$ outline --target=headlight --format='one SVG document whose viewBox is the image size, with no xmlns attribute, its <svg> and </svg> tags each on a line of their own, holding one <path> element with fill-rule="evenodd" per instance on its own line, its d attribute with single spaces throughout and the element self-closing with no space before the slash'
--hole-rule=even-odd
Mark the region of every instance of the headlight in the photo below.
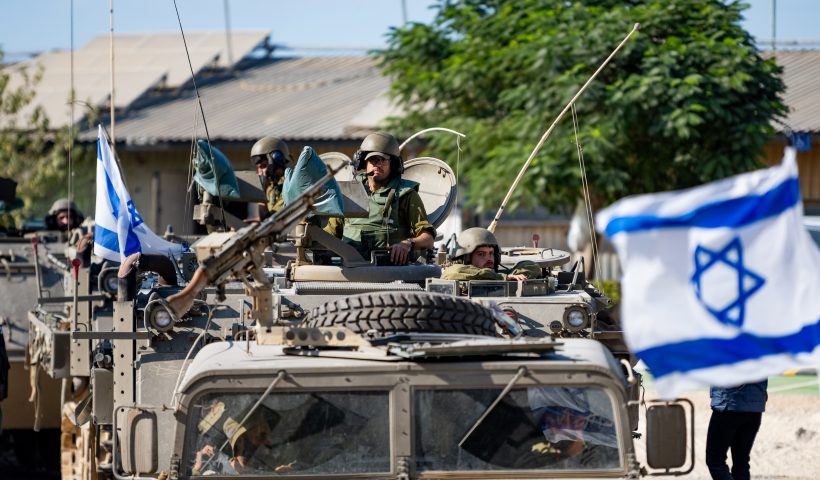
<svg viewBox="0 0 820 480">
<path fill-rule="evenodd" d="M 160 307 L 153 310 L 150 320 L 151 325 L 158 331 L 163 332 L 170 330 L 173 324 L 173 320 L 169 312 L 163 307 Z"/>
<path fill-rule="evenodd" d="M 103 268 L 98 275 L 98 287 L 101 292 L 113 298 L 117 296 L 118 290 L 118 268 Z"/>
<path fill-rule="evenodd" d="M 582 307 L 570 307 L 565 311 L 564 320 L 566 327 L 569 331 L 576 332 L 586 327 L 588 323 L 588 314 Z"/>
<path fill-rule="evenodd" d="M 146 324 L 158 332 L 163 333 L 172 330 L 174 326 L 174 320 L 172 315 L 167 306 L 164 305 L 158 294 L 152 293 L 146 306 L 144 313 Z"/>
</svg>

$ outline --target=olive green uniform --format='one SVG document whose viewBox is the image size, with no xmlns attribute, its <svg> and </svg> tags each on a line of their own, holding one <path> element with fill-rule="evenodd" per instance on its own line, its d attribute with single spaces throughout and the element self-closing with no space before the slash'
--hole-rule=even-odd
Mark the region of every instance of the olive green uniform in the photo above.
<svg viewBox="0 0 820 480">
<path fill-rule="evenodd" d="M 458 280 L 462 281 L 479 280 L 504 280 L 506 275 L 487 268 L 481 268 L 471 265 L 455 264 L 446 268 L 443 272 L 441 278 L 445 280 Z M 536 263 L 529 261 L 522 261 L 515 265 L 510 273 L 513 275 L 525 275 L 527 279 L 534 279 L 542 277 L 541 269 Z"/>
<path fill-rule="evenodd" d="M 269 181 L 265 189 L 266 206 L 270 215 L 280 210 L 284 206 L 283 191 L 284 177 L 279 179 L 278 183 L 274 184 Z"/>
<path fill-rule="evenodd" d="M 341 218 L 335 217 L 330 219 L 325 231 L 350 244 L 366 259 L 370 257 L 370 252 L 375 249 L 387 249 L 391 245 L 409 238 L 415 238 L 425 230 L 435 237 L 435 228 L 427 219 L 427 215 L 422 201 L 418 193 L 418 183 L 398 177 L 369 195 L 369 216 L 365 218 Z M 360 174 L 357 179 L 363 182 L 368 191 L 367 177 Z"/>
</svg>

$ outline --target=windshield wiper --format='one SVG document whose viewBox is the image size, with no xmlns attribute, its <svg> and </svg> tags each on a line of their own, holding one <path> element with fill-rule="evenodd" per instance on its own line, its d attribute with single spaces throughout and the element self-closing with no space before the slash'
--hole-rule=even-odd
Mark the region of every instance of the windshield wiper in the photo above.
<svg viewBox="0 0 820 480">
<path fill-rule="evenodd" d="M 245 423 L 251 416 L 274 388 L 288 373 L 284 370 L 280 370 L 275 378 L 248 412 L 239 423 L 237 429 L 243 426 Z M 227 438 L 219 448 L 214 453 L 203 466 L 200 470 L 204 471 L 218 455 L 216 455 L 226 447 L 230 440 L 231 436 L 228 435 Z"/>
<path fill-rule="evenodd" d="M 493 401 L 471 427 L 457 445 L 461 448 L 470 436 L 500 402 L 509 392 L 520 378 L 526 374 L 528 370 L 524 365 L 518 368 L 517 372 L 494 401 Z"/>
</svg>

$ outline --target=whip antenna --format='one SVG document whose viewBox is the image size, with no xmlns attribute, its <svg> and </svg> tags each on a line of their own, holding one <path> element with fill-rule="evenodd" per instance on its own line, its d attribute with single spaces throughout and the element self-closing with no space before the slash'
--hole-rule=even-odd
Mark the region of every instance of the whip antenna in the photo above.
<svg viewBox="0 0 820 480">
<path fill-rule="evenodd" d="M 506 195 L 497 213 L 488 228 L 489 232 L 494 232 L 498 222 L 506 207 L 514 191 L 528 168 L 538 153 L 557 124 L 589 85 L 622 47 L 639 28 L 640 24 L 636 23 L 632 29 L 614 50 L 610 54 L 581 88 L 572 98 L 543 135 L 523 166 Z"/>
<path fill-rule="evenodd" d="M 216 174 L 215 161 L 213 155 L 213 150 L 202 103 L 200 94 L 198 90 L 187 44 L 178 9 L 176 0 L 173 0 L 174 5 L 182 38 L 191 75 L 192 84 L 194 88 L 198 106 L 203 120 L 203 124 L 209 149 L 209 158 L 211 162 L 211 168 Z M 220 195 L 218 195 L 220 208 L 222 214 L 221 217 L 223 228 L 228 231 L 225 215 L 225 211 L 221 193 L 217 182 L 217 188 Z"/>
</svg>

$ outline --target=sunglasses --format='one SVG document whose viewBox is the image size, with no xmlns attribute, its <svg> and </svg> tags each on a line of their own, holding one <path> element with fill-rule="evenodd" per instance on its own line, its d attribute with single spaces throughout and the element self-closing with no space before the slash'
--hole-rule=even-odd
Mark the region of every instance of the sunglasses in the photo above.
<svg viewBox="0 0 820 480">
<path fill-rule="evenodd" d="M 378 156 L 373 156 L 369 158 L 368 157 L 367 162 L 373 165 L 383 164 L 389 161 L 388 160 L 388 159 L 384 157 Z"/>
</svg>

